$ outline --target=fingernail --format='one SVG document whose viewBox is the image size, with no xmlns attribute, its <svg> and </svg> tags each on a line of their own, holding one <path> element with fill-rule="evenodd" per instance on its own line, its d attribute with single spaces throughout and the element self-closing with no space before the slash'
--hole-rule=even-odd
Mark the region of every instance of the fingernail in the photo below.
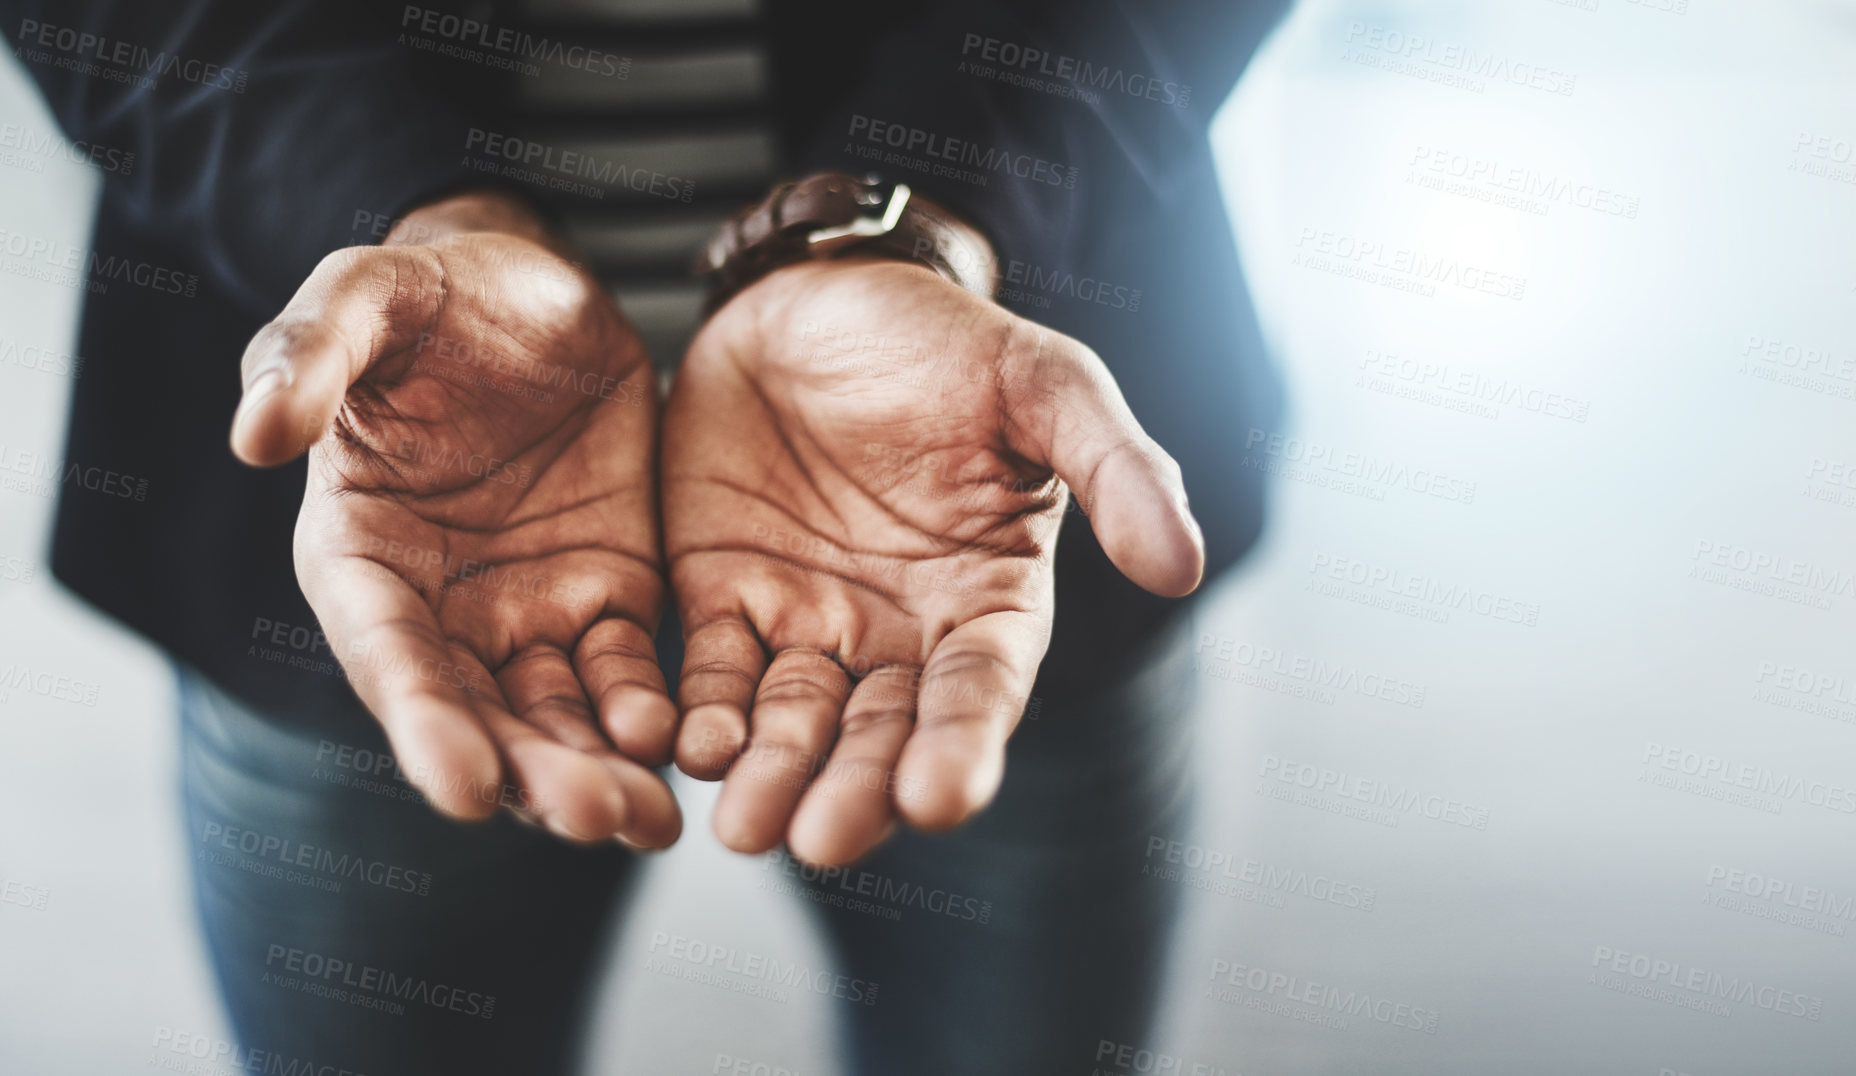
<svg viewBox="0 0 1856 1076">
<path fill-rule="evenodd" d="M 549 816 L 544 819 L 544 823 L 547 829 L 556 836 L 566 840 L 577 842 L 584 842 L 594 839 L 588 836 L 571 831 L 558 816 Z"/>
<path fill-rule="evenodd" d="M 1178 510 L 1191 532 L 1202 537 L 1202 531 L 1194 513 L 1191 508 L 1187 495 L 1182 488 L 1176 494 L 1174 499 Z"/>
<path fill-rule="evenodd" d="M 289 384 L 289 371 L 287 366 L 280 364 L 258 373 L 246 388 L 240 402 L 239 409 L 241 413 L 248 413 L 266 399 Z"/>
</svg>

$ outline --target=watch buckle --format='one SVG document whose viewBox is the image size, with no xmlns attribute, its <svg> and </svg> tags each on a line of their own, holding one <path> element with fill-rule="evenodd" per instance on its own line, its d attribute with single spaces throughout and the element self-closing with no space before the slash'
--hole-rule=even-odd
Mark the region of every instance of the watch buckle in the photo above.
<svg viewBox="0 0 1856 1076">
<path fill-rule="evenodd" d="M 870 215 L 859 216 L 844 224 L 815 229 L 807 234 L 807 246 L 827 252 L 838 247 L 850 245 L 858 240 L 886 235 L 896 228 L 911 196 L 911 190 L 906 184 L 896 183 L 880 216 Z"/>
</svg>

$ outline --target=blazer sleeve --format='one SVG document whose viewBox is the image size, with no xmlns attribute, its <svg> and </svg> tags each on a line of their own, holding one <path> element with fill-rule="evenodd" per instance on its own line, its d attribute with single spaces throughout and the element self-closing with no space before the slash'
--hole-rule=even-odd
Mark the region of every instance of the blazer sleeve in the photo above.
<svg viewBox="0 0 1856 1076">
<path fill-rule="evenodd" d="M 879 171 L 967 214 L 990 233 L 1002 260 L 1017 258 L 1045 265 L 1072 265 L 1088 235 L 1079 222 L 1100 228 L 1165 209 L 1186 183 L 1184 165 L 1204 153 L 1210 117 L 1227 97 L 1261 40 L 1287 7 L 1285 0 L 1055 0 L 955 0 L 909 16 L 863 56 L 818 57 L 819 64 L 854 62 L 861 68 L 848 92 L 823 105 L 798 155 L 803 167 Z M 793 32 L 817 35 L 824 19 L 855 18 L 854 12 L 820 14 Z"/>
<path fill-rule="evenodd" d="M 376 240 L 378 224 L 440 190 L 468 182 L 466 133 L 490 121 L 494 99 L 487 71 L 422 54 L 399 35 L 398 6 L 331 0 L 0 0 L 12 51 L 40 89 L 68 138 L 133 156 L 133 166 L 105 174 L 103 197 L 138 233 L 185 259 L 249 314 L 267 318 L 281 306 L 323 255 L 336 248 Z"/>
</svg>

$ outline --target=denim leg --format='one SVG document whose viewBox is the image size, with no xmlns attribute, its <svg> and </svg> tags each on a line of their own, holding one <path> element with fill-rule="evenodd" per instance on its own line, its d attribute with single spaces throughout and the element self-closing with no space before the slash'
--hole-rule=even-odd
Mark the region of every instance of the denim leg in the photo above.
<svg viewBox="0 0 1856 1076">
<path fill-rule="evenodd" d="M 1174 629 L 1140 671 L 1122 685 L 1093 699 L 1064 699 L 1054 691 L 1012 739 L 1001 795 L 989 810 L 960 830 L 937 837 L 904 832 L 853 867 L 823 873 L 801 868 L 781 851 L 770 854 L 768 867 L 804 881 L 847 975 L 877 983 L 877 1001 L 841 1009 L 849 1039 L 849 1072 L 879 1076 L 960 1073 L 964 1076 L 1089 1073 L 1100 1041 L 1143 1042 L 1159 986 L 1181 889 L 1144 875 L 1149 838 L 1181 831 L 1189 811 L 1191 674 L 1187 633 Z"/>
<path fill-rule="evenodd" d="M 222 996 L 242 1050 L 265 1053 L 242 1061 L 255 1071 L 292 1071 L 292 1060 L 329 1071 L 407 1074 L 567 1074 L 578 1059 L 591 983 L 619 892 L 635 873 L 636 858 L 620 848 L 575 848 L 502 814 L 473 826 L 445 820 L 424 804 L 395 771 L 383 734 L 363 712 L 332 714 L 326 727 L 302 731 L 255 714 L 191 671 L 181 671 L 182 770 L 196 898 Z"/>
</svg>

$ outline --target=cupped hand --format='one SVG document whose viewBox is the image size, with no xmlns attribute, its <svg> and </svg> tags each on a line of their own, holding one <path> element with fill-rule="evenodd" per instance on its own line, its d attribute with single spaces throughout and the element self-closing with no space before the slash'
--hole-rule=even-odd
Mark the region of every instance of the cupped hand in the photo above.
<svg viewBox="0 0 1856 1076">
<path fill-rule="evenodd" d="M 662 456 L 666 549 L 686 639 L 676 760 L 693 777 L 725 780 L 712 820 L 722 842 L 740 852 L 760 852 L 785 840 L 797 857 L 826 865 L 851 861 L 881 841 L 900 819 L 927 831 L 955 826 L 987 804 L 1003 779 L 1005 742 L 1019 720 L 1051 633 L 1054 543 L 1072 491 L 1113 562 L 1135 582 L 1160 595 L 1183 596 L 1199 583 L 1204 549 L 1175 462 L 1140 428 L 1102 362 L 1082 343 L 1017 316 L 911 263 L 852 257 L 783 267 L 729 300 L 691 344 L 667 405 Z"/>
<path fill-rule="evenodd" d="M 230 437 L 238 457 L 268 467 L 309 452 L 308 482 L 293 544 L 298 579 L 356 692 L 385 729 L 402 770 L 439 810 L 462 819 L 484 817 L 506 802 L 563 837 L 661 847 L 677 839 L 682 820 L 668 787 L 648 766 L 667 762 L 676 718 L 651 643 L 664 598 L 653 469 L 656 399 L 650 363 L 634 332 L 597 283 L 565 258 L 562 246 L 518 202 L 496 195 L 465 195 L 412 213 L 380 247 L 344 249 L 326 257 L 279 316 L 255 335 L 242 361 L 245 390 Z"/>
</svg>

